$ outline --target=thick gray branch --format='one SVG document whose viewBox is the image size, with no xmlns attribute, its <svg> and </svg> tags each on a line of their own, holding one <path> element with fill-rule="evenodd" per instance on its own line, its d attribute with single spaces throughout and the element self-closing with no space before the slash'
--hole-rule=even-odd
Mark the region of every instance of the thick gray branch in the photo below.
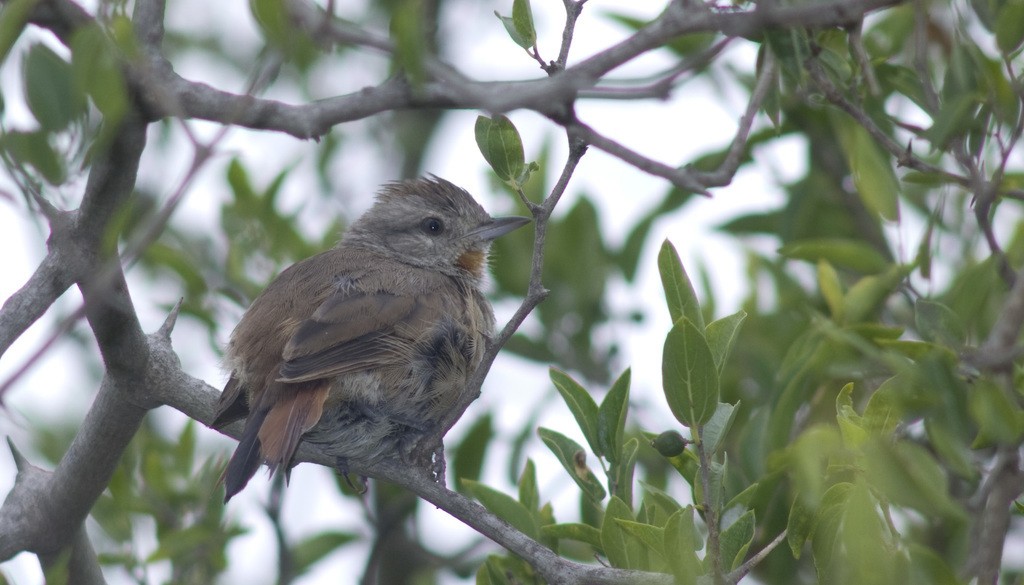
<svg viewBox="0 0 1024 585">
<path fill-rule="evenodd" d="M 153 118 L 169 116 L 204 119 L 256 129 L 280 131 L 303 139 L 321 136 L 334 125 L 394 110 L 417 108 L 448 108 L 479 109 L 497 113 L 518 109 L 530 109 L 550 117 L 564 120 L 569 113 L 568 105 L 584 90 L 593 88 L 603 75 L 644 53 L 659 48 L 676 36 L 699 32 L 717 32 L 730 36 L 752 36 L 774 27 L 787 26 L 827 27 L 853 24 L 870 11 L 898 4 L 901 0 L 836 0 L 829 2 L 795 6 L 779 6 L 746 12 L 721 12 L 674 3 L 656 20 L 627 39 L 549 78 L 525 81 L 489 82 L 471 80 L 436 59 L 429 59 L 428 78 L 422 86 L 414 89 L 395 78 L 355 93 L 300 105 L 233 94 L 181 78 L 162 57 L 151 53 L 147 62 L 133 64 L 129 69 L 129 77 Z M 82 23 L 81 10 L 66 0 L 52 0 L 49 4 L 62 7 L 62 11 L 74 15 L 70 21 L 38 17 L 33 22 L 62 32 Z M 347 31 L 347 39 L 368 44 L 379 50 L 390 50 L 390 46 L 378 36 Z"/>
<path fill-rule="evenodd" d="M 65 269 L 66 265 L 58 255 L 52 252 L 46 256 L 26 283 L 21 288 L 5 301 L 0 310 L 0 356 L 35 322 L 39 319 L 58 297 L 62 295 L 74 282 L 76 276 Z"/>
</svg>

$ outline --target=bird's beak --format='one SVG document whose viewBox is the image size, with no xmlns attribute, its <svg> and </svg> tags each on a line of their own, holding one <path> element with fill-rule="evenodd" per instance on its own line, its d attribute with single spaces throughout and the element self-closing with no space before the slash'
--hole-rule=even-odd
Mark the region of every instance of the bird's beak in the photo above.
<svg viewBox="0 0 1024 585">
<path fill-rule="evenodd" d="M 483 223 L 467 234 L 467 236 L 486 241 L 491 241 L 516 229 L 523 226 L 531 221 L 530 218 L 514 216 L 495 218 Z"/>
</svg>

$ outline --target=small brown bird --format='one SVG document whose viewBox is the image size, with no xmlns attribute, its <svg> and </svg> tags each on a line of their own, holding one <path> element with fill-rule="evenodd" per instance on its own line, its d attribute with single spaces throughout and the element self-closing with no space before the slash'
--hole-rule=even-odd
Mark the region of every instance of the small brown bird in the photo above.
<svg viewBox="0 0 1024 585">
<path fill-rule="evenodd" d="M 468 378 L 479 364 L 495 325 L 493 310 L 481 291 L 491 241 L 529 222 L 523 217 L 492 218 L 466 191 L 442 179 L 433 177 L 385 185 L 371 208 L 353 224 L 336 247 L 288 267 L 255 299 L 231 335 L 225 358 L 232 375 L 224 389 L 213 426 L 219 427 L 247 416 L 241 438 L 225 472 L 226 501 L 243 488 L 263 462 L 273 471 L 289 468 L 301 440 L 320 445 L 337 458 L 343 472 L 350 462 L 370 463 L 391 456 L 406 457 L 462 397 Z"/>
</svg>

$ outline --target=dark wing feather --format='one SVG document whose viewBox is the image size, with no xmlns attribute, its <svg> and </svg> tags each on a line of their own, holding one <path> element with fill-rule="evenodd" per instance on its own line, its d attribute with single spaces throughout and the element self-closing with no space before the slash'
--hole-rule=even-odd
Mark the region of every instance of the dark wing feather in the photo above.
<svg viewBox="0 0 1024 585">
<path fill-rule="evenodd" d="M 214 420 L 210 424 L 211 428 L 219 429 L 237 420 L 245 418 L 249 412 L 249 407 L 246 393 L 236 377 L 232 375 L 222 392 L 218 402 L 217 409 Z"/>
<path fill-rule="evenodd" d="M 337 292 L 324 301 L 311 318 L 303 322 L 285 347 L 278 380 L 284 382 L 309 381 L 408 360 L 415 343 L 425 330 L 441 317 L 439 295 L 435 292 L 417 295 L 398 295 L 386 293 L 363 293 L 347 294 Z"/>
</svg>

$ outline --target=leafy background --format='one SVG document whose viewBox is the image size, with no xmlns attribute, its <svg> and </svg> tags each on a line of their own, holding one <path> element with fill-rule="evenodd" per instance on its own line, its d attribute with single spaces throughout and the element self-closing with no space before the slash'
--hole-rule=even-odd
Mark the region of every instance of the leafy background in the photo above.
<svg viewBox="0 0 1024 585">
<path fill-rule="evenodd" d="M 543 283 L 552 293 L 508 345 L 483 394 L 448 440 L 455 486 L 567 558 L 672 574 L 685 583 L 704 573 L 729 573 L 786 531 L 785 540 L 754 569 L 760 582 L 956 583 L 977 572 L 979 533 L 994 529 L 980 502 L 1019 465 L 1024 417 L 1014 349 L 992 344 L 1022 253 L 1021 57 L 1024 5 L 1018 0 L 903 4 L 877 12 L 859 29 L 780 28 L 753 39 L 734 38 L 720 55 L 715 34 L 686 35 L 615 76 L 626 82 L 698 56 L 667 102 L 579 102 L 578 114 L 647 155 L 700 170 L 716 169 L 759 74 L 773 78 L 733 183 L 708 200 L 645 175 L 591 148 L 550 223 Z M 317 142 L 234 129 L 188 183 L 190 135 L 210 139 L 221 129 L 210 123 L 153 125 L 135 196 L 106 235 L 127 250 L 143 238 L 156 211 L 182 185 L 187 196 L 157 240 L 143 248 L 129 280 L 148 330 L 181 298 L 183 316 L 174 337 L 186 370 L 217 385 L 220 346 L 247 303 L 281 268 L 330 245 L 381 181 L 433 171 L 471 188 L 494 213 L 527 212 L 516 191 L 538 203 L 552 186 L 567 149 L 558 130 L 527 112 L 511 113 L 533 173 L 489 168 L 475 146 L 477 113 L 411 109 L 338 126 Z M 231 443 L 172 413 L 151 415 L 92 515 L 100 558 L 118 582 L 209 582 L 228 570 L 231 580 L 315 582 L 345 573 L 381 582 L 532 583 L 538 578 L 528 564 L 495 549 L 406 492 L 380 484 L 361 505 L 326 471 L 301 465 L 288 491 L 264 482 L 224 510 L 214 484 Z M 421 52 L 436 52 L 481 77 L 537 77 L 537 65 L 517 44 L 531 45 L 526 23 L 536 24 L 538 45 L 547 57 L 556 48 L 563 22 L 559 6 L 489 3 L 388 1 L 344 7 L 346 20 L 390 33 L 399 45 L 394 59 L 345 47 L 327 53 L 287 26 L 279 2 L 256 0 L 250 6 L 171 3 L 165 48 L 182 75 L 238 90 L 251 79 L 270 80 L 265 97 L 300 102 L 357 90 L 401 68 L 415 79 Z M 28 243 L 11 241 L 29 260 L 13 291 L 44 253 L 45 232 L 26 193 L 34 188 L 56 205 L 73 207 L 91 158 L 127 105 L 112 55 L 96 31 L 76 36 L 69 51 L 45 35 L 24 35 L 9 51 L 3 66 L 5 207 Z M 78 326 L 10 394 L 4 432 L 37 463 L 52 466 L 65 451 L 102 369 L 85 326 Z M 641 28 L 662 6 L 589 2 L 577 30 L 575 53 L 581 57 Z M 504 317 L 527 291 L 531 238 L 522 230 L 496 243 L 493 299 Z M 1004 583 L 1021 581 L 1020 487 L 1006 504 Z M 9 372 L 77 305 L 67 298 L 37 334 L 3 357 Z M 113 42 L 130 54 L 122 4 L 100 7 Z M 0 24 L 13 23 L 9 1 Z"/>
</svg>

